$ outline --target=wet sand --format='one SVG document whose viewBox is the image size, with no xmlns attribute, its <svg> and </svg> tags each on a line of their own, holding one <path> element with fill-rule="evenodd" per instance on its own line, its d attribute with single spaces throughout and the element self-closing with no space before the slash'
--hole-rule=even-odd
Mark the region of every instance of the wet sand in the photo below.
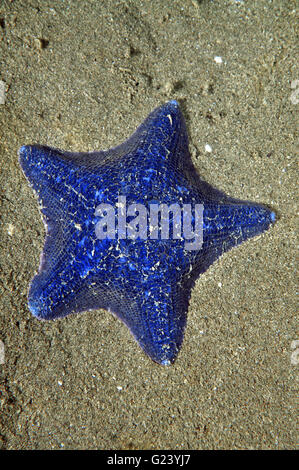
<svg viewBox="0 0 299 470">
<path fill-rule="evenodd" d="M 4 345 L 5 356 L 0 367 L 0 446 L 5 449 L 293 449 L 296 444 L 295 409 L 298 331 L 295 320 L 295 256 L 296 156 L 295 145 L 299 98 L 294 81 L 299 80 L 295 28 L 298 18 L 294 1 L 159 1 L 53 1 L 9 2 L 5 0 L 0 4 L 0 76 L 5 88 L 5 104 L 0 104 L 1 276 L 0 339 Z M 129 136 L 152 109 L 170 99 L 178 99 L 186 118 L 193 161 L 200 175 L 210 183 L 232 196 L 271 205 L 280 218 L 268 232 L 227 253 L 198 279 L 192 293 L 184 342 L 176 363 L 169 367 L 159 366 L 146 357 L 123 324 L 106 311 L 90 312 L 51 322 L 41 322 L 32 317 L 27 306 L 27 287 L 38 267 L 45 234 L 37 202 L 19 167 L 17 153 L 20 146 L 36 142 L 72 151 L 103 149 L 119 144 Z"/>
</svg>

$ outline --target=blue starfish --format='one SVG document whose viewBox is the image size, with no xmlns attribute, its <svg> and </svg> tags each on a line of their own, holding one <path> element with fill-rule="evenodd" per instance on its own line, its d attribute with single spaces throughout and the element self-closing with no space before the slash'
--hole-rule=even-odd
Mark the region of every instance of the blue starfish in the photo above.
<svg viewBox="0 0 299 470">
<path fill-rule="evenodd" d="M 28 305 L 33 315 L 40 319 L 50 320 L 86 310 L 103 308 L 114 312 L 128 327 L 144 351 L 155 361 L 164 365 L 170 364 L 175 360 L 182 343 L 191 289 L 196 278 L 227 250 L 266 230 L 275 219 L 275 214 L 265 206 L 230 198 L 200 179 L 193 167 L 188 149 L 188 139 L 185 124 L 177 102 L 173 100 L 154 110 L 127 141 L 115 148 L 106 151 L 85 153 L 71 153 L 39 145 L 23 146 L 20 150 L 20 165 L 39 199 L 46 228 L 46 238 L 38 274 L 33 278 L 29 292 Z M 179 203 L 181 207 L 192 207 L 190 226 L 196 234 L 196 207 L 202 207 L 201 229 L 202 245 L 187 249 L 187 235 L 175 236 L 177 228 L 183 219 L 183 210 L 176 219 L 174 211 L 169 211 L 169 237 L 161 237 L 161 225 L 153 236 L 152 227 L 140 233 L 142 207 L 148 209 L 163 202 L 169 208 L 172 203 Z M 110 206 L 120 216 L 124 207 L 136 203 L 135 220 L 132 211 L 125 219 L 125 225 L 108 217 Z"/>
</svg>

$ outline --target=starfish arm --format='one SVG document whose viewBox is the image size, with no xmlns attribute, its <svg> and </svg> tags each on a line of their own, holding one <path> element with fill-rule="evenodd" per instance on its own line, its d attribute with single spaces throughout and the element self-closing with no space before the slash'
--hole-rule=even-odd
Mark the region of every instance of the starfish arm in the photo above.
<svg viewBox="0 0 299 470">
<path fill-rule="evenodd" d="M 119 288 L 116 293 L 110 280 L 106 283 L 91 273 L 84 278 L 84 266 L 78 266 L 78 262 L 67 264 L 60 272 L 56 272 L 52 279 L 47 272 L 43 271 L 34 277 L 30 287 L 28 299 L 29 307 L 34 316 L 40 319 L 46 320 L 50 320 L 85 311 L 104 308 L 104 309 L 111 310 L 116 298 L 123 300 L 124 306 L 128 300 L 125 291 L 123 294 Z M 75 269 L 80 270 L 74 275 Z"/>
<path fill-rule="evenodd" d="M 256 204 L 248 202 L 238 201 L 233 203 L 217 204 L 208 202 L 204 205 L 203 216 L 203 243 L 200 249 L 194 253 L 195 259 L 192 263 L 194 270 L 192 277 L 196 278 L 207 270 L 211 264 L 212 264 L 226 252 L 245 241 L 262 233 L 269 228 L 275 220 L 275 213 L 268 208 L 261 204 Z"/>
<path fill-rule="evenodd" d="M 175 272 L 172 279 L 168 271 L 167 277 L 163 278 L 162 273 L 153 274 L 153 278 L 160 277 L 157 285 L 155 279 L 133 283 L 127 280 L 122 287 L 118 278 L 110 275 L 106 282 L 97 275 L 90 274 L 84 279 L 78 275 L 74 276 L 73 271 L 79 267 L 67 265 L 61 273 L 57 273 L 51 278 L 48 273 L 42 272 L 35 276 L 31 284 L 29 294 L 29 307 L 32 313 L 37 317 L 44 320 L 49 320 L 84 311 L 103 308 L 115 314 L 129 329 L 141 347 L 155 362 L 165 365 L 173 363 L 181 347 L 186 321 L 187 311 L 186 292 L 182 296 L 178 292 L 178 288 L 174 282 Z"/>
<path fill-rule="evenodd" d="M 36 191 L 40 185 L 40 181 L 44 174 L 46 181 L 48 175 L 43 171 L 45 164 L 48 170 L 52 170 L 58 175 L 63 161 L 89 171 L 98 170 L 108 165 L 109 166 L 115 162 L 120 163 L 118 159 L 134 154 L 136 159 L 136 152 L 143 154 L 143 161 L 147 159 L 153 163 L 155 159 L 162 162 L 171 158 L 174 164 L 180 159 L 184 164 L 184 155 L 188 150 L 188 137 L 184 119 L 179 107 L 177 101 L 173 100 L 153 110 L 144 121 L 126 141 L 111 149 L 101 151 L 85 152 L 68 152 L 38 144 L 34 145 L 26 145 L 22 147 L 19 152 L 20 163 L 26 175 L 30 181 L 34 180 L 33 186 Z M 183 149 L 183 155 L 180 154 Z"/>
<path fill-rule="evenodd" d="M 66 161 L 62 152 L 58 150 L 37 145 L 23 146 L 20 150 L 19 158 L 21 166 L 25 175 L 38 198 L 46 230 L 46 237 L 43 251 L 40 262 L 39 272 L 51 277 L 55 270 L 60 270 L 67 256 L 66 248 L 75 238 L 79 243 L 82 219 L 81 212 L 85 212 L 84 219 L 86 220 L 93 212 L 93 205 L 88 200 L 87 187 L 88 189 L 87 178 L 78 169 L 75 165 Z"/>
<path fill-rule="evenodd" d="M 175 275 L 171 279 L 168 271 L 168 276 L 164 278 L 159 275 L 159 283 L 147 281 L 145 286 L 143 283 L 143 290 L 131 297 L 131 301 L 127 309 L 120 308 L 117 304 L 114 310 L 116 314 L 128 327 L 138 343 L 150 358 L 156 362 L 163 365 L 167 365 L 174 362 L 180 349 L 183 339 L 187 315 L 187 305 L 186 298 L 180 297 L 178 293 L 178 288 L 174 283 Z M 136 302 L 131 302 L 133 298 Z"/>
</svg>

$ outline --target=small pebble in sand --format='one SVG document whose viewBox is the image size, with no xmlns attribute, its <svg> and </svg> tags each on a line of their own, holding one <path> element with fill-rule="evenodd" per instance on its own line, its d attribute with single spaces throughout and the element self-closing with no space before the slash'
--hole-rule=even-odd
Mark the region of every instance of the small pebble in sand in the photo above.
<svg viewBox="0 0 299 470">
<path fill-rule="evenodd" d="M 222 64 L 223 62 L 223 60 L 221 56 L 216 56 L 215 55 L 214 60 L 217 64 Z"/>
</svg>

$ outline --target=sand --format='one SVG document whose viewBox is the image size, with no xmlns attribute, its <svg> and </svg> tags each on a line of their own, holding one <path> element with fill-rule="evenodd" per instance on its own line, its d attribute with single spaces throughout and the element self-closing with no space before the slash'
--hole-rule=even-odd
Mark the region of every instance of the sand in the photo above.
<svg viewBox="0 0 299 470">
<path fill-rule="evenodd" d="M 60 1 L 34 0 L 30 2 L 3 0 L 0 5 L 0 77 L 6 100 L 0 106 L 1 272 L 0 339 L 2 343 L 0 367 L 0 442 L 3 449 L 293 449 L 296 444 L 296 412 L 298 345 L 299 334 L 295 320 L 295 276 L 296 139 L 299 93 L 298 49 L 296 45 L 295 25 L 298 20 L 294 1 L 274 0 L 239 1 L 151 0 Z M 20 146 L 36 142 L 73 151 L 103 149 L 119 144 L 129 136 L 152 109 L 170 99 L 178 99 L 186 119 L 194 164 L 203 178 L 232 196 L 268 204 L 276 211 L 279 220 L 269 231 L 226 254 L 198 279 L 192 292 L 183 347 L 174 366 L 164 367 L 153 363 L 142 351 L 123 324 L 106 311 L 89 312 L 51 322 L 41 322 L 31 316 L 26 299 L 29 282 L 37 270 L 45 233 L 37 202 L 19 167 L 17 153 Z"/>
</svg>

